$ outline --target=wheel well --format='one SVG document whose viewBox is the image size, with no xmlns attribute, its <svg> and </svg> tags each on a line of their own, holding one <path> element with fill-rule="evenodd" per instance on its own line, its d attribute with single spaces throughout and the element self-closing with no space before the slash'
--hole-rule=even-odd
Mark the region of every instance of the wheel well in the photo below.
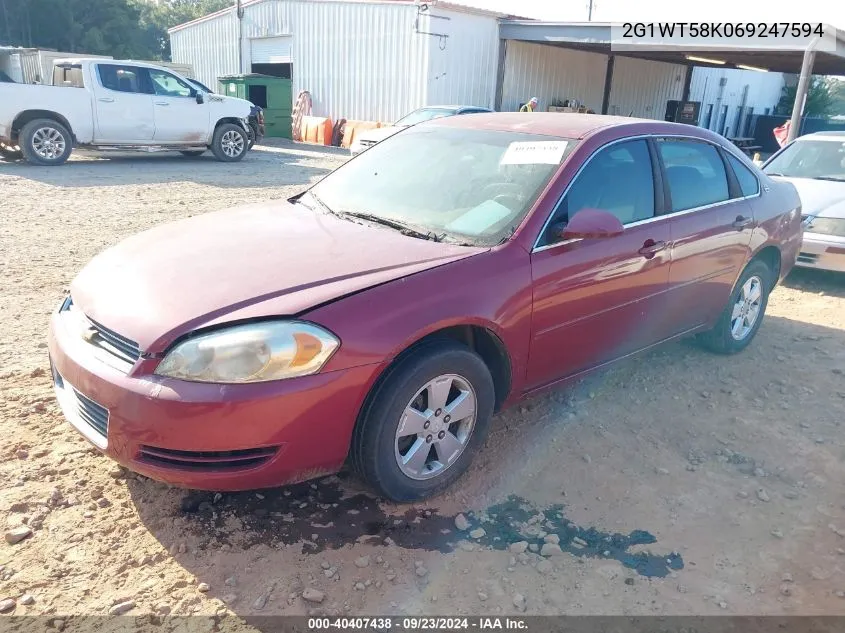
<svg viewBox="0 0 845 633">
<path fill-rule="evenodd" d="M 482 359 L 490 372 L 493 379 L 495 395 L 495 411 L 499 409 L 510 391 L 511 385 L 511 365 L 509 356 L 503 343 L 495 333 L 483 327 L 472 325 L 457 325 L 435 331 L 418 340 L 396 356 L 387 369 L 385 369 L 371 389 L 361 410 L 366 411 L 370 403 L 370 399 L 377 391 L 381 383 L 391 374 L 391 370 L 406 358 L 434 340 L 448 338 L 462 343 L 477 353 Z"/>
<path fill-rule="evenodd" d="M 235 117 L 226 117 L 217 121 L 215 126 L 215 130 L 221 125 L 228 123 L 235 124 L 243 129 L 244 125 L 242 121 Z"/>
<path fill-rule="evenodd" d="M 15 118 L 12 124 L 12 130 L 11 135 L 13 140 L 17 141 L 19 136 L 20 130 L 28 123 L 33 120 L 40 119 L 49 119 L 59 123 L 65 127 L 73 136 L 73 130 L 66 118 L 59 114 L 51 111 L 43 110 L 28 110 L 18 114 Z"/>
<path fill-rule="evenodd" d="M 776 286 L 779 279 L 781 264 L 781 254 L 779 249 L 775 246 L 769 245 L 760 250 L 754 257 L 753 260 L 762 261 L 774 272 L 772 283 L 772 287 Z"/>
</svg>

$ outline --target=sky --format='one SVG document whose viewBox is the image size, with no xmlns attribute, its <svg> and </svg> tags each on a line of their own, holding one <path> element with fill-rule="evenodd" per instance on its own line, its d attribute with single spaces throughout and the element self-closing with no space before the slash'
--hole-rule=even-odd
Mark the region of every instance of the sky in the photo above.
<svg viewBox="0 0 845 633">
<path fill-rule="evenodd" d="M 788 3 L 784 0 L 708 0 L 704 2 L 679 2 L 675 0 L 593 0 L 593 21 L 614 22 L 638 21 L 711 22 L 757 22 L 761 21 L 822 22 L 845 30 L 845 3 L 841 0 L 804 0 Z M 588 0 L 449 0 L 455 3 L 545 20 L 572 21 L 587 21 Z"/>
</svg>

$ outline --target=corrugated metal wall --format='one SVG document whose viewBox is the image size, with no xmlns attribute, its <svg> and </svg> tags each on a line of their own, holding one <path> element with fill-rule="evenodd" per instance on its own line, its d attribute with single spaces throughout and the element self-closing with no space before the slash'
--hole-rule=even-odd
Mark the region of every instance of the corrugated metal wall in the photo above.
<svg viewBox="0 0 845 633">
<path fill-rule="evenodd" d="M 745 106 L 749 108 L 749 114 L 764 114 L 767 107 L 772 113 L 780 97 L 784 81 L 783 73 L 767 73 L 732 69 L 710 68 L 699 67 L 694 69 L 690 90 L 690 100 L 702 102 L 700 125 L 720 133 L 727 128 L 730 135 L 734 135 L 737 110 L 743 103 L 743 96 L 746 91 Z M 710 110 L 709 122 L 707 115 Z"/>
<path fill-rule="evenodd" d="M 611 92 L 608 107 L 608 114 L 613 114 L 651 119 L 660 119 L 664 118 L 667 100 L 682 99 L 686 70 L 686 66 L 626 57 L 615 56 Z M 604 74 L 601 81 L 603 85 Z"/>
<path fill-rule="evenodd" d="M 426 105 L 460 104 L 494 108 L 499 43 L 498 24 L 496 18 L 450 10 L 436 10 L 433 14 L 449 18 L 448 20 L 434 18 L 428 19 L 428 26 L 425 30 L 449 35 L 444 39 L 429 35 L 428 86 Z"/>
<path fill-rule="evenodd" d="M 237 48 L 238 30 L 237 21 L 234 11 L 229 12 L 170 33 L 172 60 L 177 63 L 191 64 L 194 70 L 195 78 L 212 89 L 220 89 L 218 77 L 239 73 Z"/>
<path fill-rule="evenodd" d="M 501 111 L 514 111 L 532 96 L 538 97 L 540 109 L 545 110 L 552 101 L 558 100 L 575 99 L 597 112 L 601 111 L 607 55 L 584 52 L 547 45 L 522 42 L 512 40 L 507 42 Z"/>
</svg>

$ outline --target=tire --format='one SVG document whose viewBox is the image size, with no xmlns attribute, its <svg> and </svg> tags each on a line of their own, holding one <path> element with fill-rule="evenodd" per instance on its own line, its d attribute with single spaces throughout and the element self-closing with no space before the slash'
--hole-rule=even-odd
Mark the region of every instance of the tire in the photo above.
<svg viewBox="0 0 845 633">
<path fill-rule="evenodd" d="M 0 157 L 6 160 L 11 161 L 15 161 L 19 160 L 23 158 L 23 154 L 20 150 L 16 150 L 4 145 L 0 145 Z"/>
<path fill-rule="evenodd" d="M 246 154 L 248 150 L 248 134 L 243 128 L 237 125 L 229 123 L 223 123 L 216 128 L 211 146 L 211 150 L 217 159 L 224 162 L 236 162 L 241 160 Z"/>
<path fill-rule="evenodd" d="M 24 159 L 31 164 L 45 166 L 56 166 L 65 163 L 72 152 L 73 140 L 69 130 L 61 124 L 51 119 L 37 119 L 26 123 L 20 131 L 19 144 Z"/>
<path fill-rule="evenodd" d="M 256 128 L 250 124 L 249 128 L 248 133 L 249 144 L 248 142 L 248 150 L 252 150 L 252 149 L 256 143 L 257 136 L 258 134 Z"/>
<path fill-rule="evenodd" d="M 394 367 L 371 395 L 362 411 L 353 434 L 349 460 L 355 472 L 380 494 L 396 502 L 413 502 L 435 495 L 452 484 L 467 470 L 475 453 L 485 440 L 494 408 L 495 392 L 491 374 L 481 357 L 463 345 L 448 339 L 438 339 L 422 346 Z M 450 422 L 448 410 L 466 413 L 470 409 L 474 394 L 474 415 Z M 410 458 L 412 453 L 421 456 L 422 460 L 409 460 L 408 466 L 400 466 L 400 462 Z M 403 437 L 398 436 L 400 424 L 409 432 Z M 440 399 L 447 404 L 435 410 L 428 407 L 437 405 Z M 411 407 L 422 414 L 406 417 Z M 441 448 L 454 456 L 444 458 L 440 452 Z M 464 404 L 461 409 L 455 406 L 462 400 Z M 414 476 L 408 473 L 418 467 Z"/>
<path fill-rule="evenodd" d="M 697 336 L 702 345 L 711 351 L 722 354 L 733 354 L 744 350 L 754 338 L 763 320 L 770 291 L 773 287 L 772 272 L 764 262 L 755 259 L 749 263 L 739 278 L 727 304 L 713 329 Z M 742 316 L 742 311 L 756 306 L 756 315 L 749 328 L 748 319 L 743 317 L 739 325 L 734 317 L 736 308 Z M 756 293 L 755 288 L 759 288 L 759 300 L 743 307 L 742 300 L 751 292 L 752 298 Z"/>
<path fill-rule="evenodd" d="M 181 153 L 181 154 L 188 157 L 196 157 L 200 156 L 204 154 L 206 150 L 184 150 L 179 152 Z"/>
</svg>

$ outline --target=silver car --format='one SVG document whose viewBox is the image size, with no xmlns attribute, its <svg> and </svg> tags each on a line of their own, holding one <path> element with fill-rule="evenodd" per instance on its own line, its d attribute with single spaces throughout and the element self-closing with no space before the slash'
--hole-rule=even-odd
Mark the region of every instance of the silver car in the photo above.
<svg viewBox="0 0 845 633">
<path fill-rule="evenodd" d="M 845 272 L 845 132 L 819 132 L 800 137 L 777 152 L 763 166 L 763 171 L 771 177 L 791 182 L 796 188 L 801 198 L 805 232 L 801 251 L 796 262 L 798 266 Z"/>
</svg>

